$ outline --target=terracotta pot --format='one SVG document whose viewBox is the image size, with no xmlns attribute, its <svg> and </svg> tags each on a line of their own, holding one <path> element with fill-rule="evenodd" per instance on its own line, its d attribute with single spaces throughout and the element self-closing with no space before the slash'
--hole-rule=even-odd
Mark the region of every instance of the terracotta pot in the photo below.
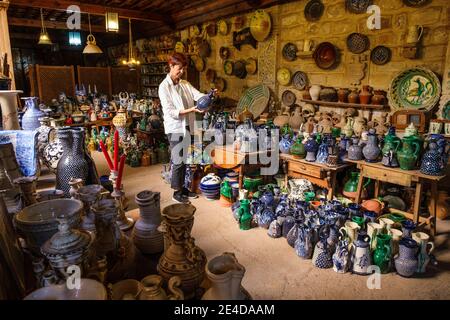
<svg viewBox="0 0 450 320">
<path fill-rule="evenodd" d="M 376 105 L 384 105 L 386 102 L 386 92 L 382 90 L 374 90 L 374 94 L 372 97 L 371 104 Z"/>
<path fill-rule="evenodd" d="M 311 87 L 312 86 L 307 86 L 305 89 L 305 91 L 303 91 L 302 98 L 306 100 L 311 100 L 311 96 L 309 92 L 309 91 Z"/>
<path fill-rule="evenodd" d="M 380 216 L 384 208 L 384 203 L 377 199 L 371 199 L 363 202 L 362 201 L 361 207 L 368 211 L 372 211 L 376 213 L 379 217 Z"/>
<path fill-rule="evenodd" d="M 350 90 L 347 88 L 340 88 L 338 91 L 338 102 L 340 102 L 344 103 L 348 102 L 348 97 L 350 93 Z"/>
<path fill-rule="evenodd" d="M 360 94 L 359 95 L 360 103 L 363 104 L 369 104 L 372 96 L 373 95 L 371 91 L 372 88 L 370 86 L 366 85 L 364 85 L 362 90 Z"/>
<path fill-rule="evenodd" d="M 359 103 L 359 96 L 358 89 L 354 88 L 356 89 L 353 89 L 351 93 L 348 95 L 348 99 L 349 103 Z"/>
</svg>

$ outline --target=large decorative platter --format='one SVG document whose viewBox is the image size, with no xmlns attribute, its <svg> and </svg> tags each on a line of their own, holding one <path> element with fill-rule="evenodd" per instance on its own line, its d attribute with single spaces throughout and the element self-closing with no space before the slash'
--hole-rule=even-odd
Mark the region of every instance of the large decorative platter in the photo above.
<svg viewBox="0 0 450 320">
<path fill-rule="evenodd" d="M 256 10 L 252 17 L 251 16 L 250 25 L 250 31 L 252 35 L 256 40 L 261 42 L 265 40 L 269 35 L 271 30 L 272 25 L 271 22 L 271 18 L 269 14 L 263 10 Z"/>
<path fill-rule="evenodd" d="M 438 103 L 441 93 L 441 86 L 438 78 L 433 71 L 422 67 L 415 67 L 417 68 L 407 69 L 399 73 L 392 81 L 390 87 L 388 96 L 391 107 L 395 110 L 404 109 L 409 109 L 429 111 Z"/>
<path fill-rule="evenodd" d="M 242 96 L 238 102 L 236 110 L 236 114 L 241 114 L 246 109 L 252 113 L 255 119 L 261 115 L 266 108 L 270 98 L 270 92 L 268 87 L 262 84 L 257 85 L 257 86 L 247 89 Z"/>
<path fill-rule="evenodd" d="M 389 62 L 391 58 L 391 51 L 392 50 L 387 47 L 383 46 L 378 46 L 371 50 L 371 61 L 376 64 L 379 65 L 383 65 Z"/>
</svg>

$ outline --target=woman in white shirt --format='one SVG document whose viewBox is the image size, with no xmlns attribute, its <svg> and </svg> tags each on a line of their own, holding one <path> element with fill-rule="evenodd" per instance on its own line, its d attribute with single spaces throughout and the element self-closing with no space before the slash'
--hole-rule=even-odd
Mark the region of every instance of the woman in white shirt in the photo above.
<svg viewBox="0 0 450 320">
<path fill-rule="evenodd" d="M 191 137 L 190 133 L 195 129 L 195 113 L 204 113 L 194 106 L 194 102 L 205 95 L 196 89 L 187 81 L 181 78 L 187 66 L 187 59 L 182 53 L 174 53 L 168 60 L 170 70 L 166 77 L 159 86 L 158 94 L 160 99 L 164 117 L 164 128 L 170 144 L 172 168 L 171 188 L 174 189 L 173 200 L 182 203 L 189 203 L 188 198 L 194 198 L 198 196 L 184 187 L 186 166 L 185 162 L 187 154 L 187 150 L 191 142 Z"/>
</svg>

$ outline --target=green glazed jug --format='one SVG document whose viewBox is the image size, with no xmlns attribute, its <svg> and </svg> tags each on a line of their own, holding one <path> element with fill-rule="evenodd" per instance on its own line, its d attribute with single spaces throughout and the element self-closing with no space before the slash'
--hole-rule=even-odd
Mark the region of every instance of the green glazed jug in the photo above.
<svg viewBox="0 0 450 320">
<path fill-rule="evenodd" d="M 352 219 L 353 222 L 357 223 L 361 230 L 362 229 L 363 229 L 364 224 L 365 222 L 365 218 L 363 217 L 357 216 L 353 216 Z"/>
<path fill-rule="evenodd" d="M 296 141 L 295 142 L 291 147 L 290 149 L 290 153 L 294 156 L 299 158 L 303 158 L 306 156 L 306 152 L 304 146 L 302 142 L 303 138 L 303 134 L 299 134 Z"/>
<path fill-rule="evenodd" d="M 229 186 L 229 181 L 224 181 L 222 184 L 220 191 L 220 194 L 225 197 L 229 199 L 233 198 L 232 197 L 232 189 L 230 185 Z"/>
<path fill-rule="evenodd" d="M 391 130 L 390 130 L 388 134 L 385 136 L 384 141 L 384 145 L 382 149 L 382 156 L 383 154 L 382 163 L 383 165 L 389 167 L 397 167 L 399 166 L 397 158 L 397 151 L 401 143 L 401 140 L 395 135 L 395 131 Z"/>
<path fill-rule="evenodd" d="M 414 169 L 419 156 L 420 150 L 420 145 L 415 136 L 409 136 L 403 138 L 402 142 L 402 146 L 401 150 L 397 154 L 397 158 L 401 169 L 406 170 L 410 170 Z"/>
<path fill-rule="evenodd" d="M 250 201 L 247 199 L 243 199 L 241 200 L 240 201 L 240 206 L 238 211 L 239 221 L 239 226 L 241 230 L 249 230 L 251 227 L 252 216 L 250 212 Z"/>
<path fill-rule="evenodd" d="M 359 180 L 359 172 L 354 171 L 350 173 L 350 179 L 346 182 L 344 186 L 343 195 L 350 198 L 355 198 L 356 196 L 357 189 Z M 367 193 L 366 189 L 369 184 L 370 184 L 371 180 L 367 178 L 367 180 L 363 185 L 363 198 L 365 198 L 364 193 Z"/>
<path fill-rule="evenodd" d="M 373 257 L 374 264 L 380 268 L 381 273 L 389 273 L 391 266 L 391 258 L 392 253 L 391 242 L 391 236 L 387 234 L 377 234 L 376 238 L 377 240 L 376 248 L 374 252 Z"/>
</svg>

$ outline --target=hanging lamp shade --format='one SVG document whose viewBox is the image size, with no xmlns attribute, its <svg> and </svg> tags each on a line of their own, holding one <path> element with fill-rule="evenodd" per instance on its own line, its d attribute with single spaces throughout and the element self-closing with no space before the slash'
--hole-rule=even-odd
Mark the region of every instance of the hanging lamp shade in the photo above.
<svg viewBox="0 0 450 320">
<path fill-rule="evenodd" d="M 106 12 L 105 18 L 106 24 L 106 31 L 109 32 L 118 32 L 119 30 L 119 17 L 118 13 L 112 12 Z"/>
<path fill-rule="evenodd" d="M 104 52 L 97 46 L 95 37 L 94 36 L 91 31 L 90 16 L 88 13 L 89 31 L 89 35 L 87 36 L 87 40 L 86 45 L 83 51 L 83 54 L 100 54 Z"/>
<path fill-rule="evenodd" d="M 41 7 L 40 11 L 41 19 L 41 30 L 38 44 L 41 45 L 51 45 L 53 44 L 50 39 L 49 35 L 45 27 L 44 22 L 43 15 L 43 11 Z"/>
<path fill-rule="evenodd" d="M 129 21 L 129 36 L 128 55 L 128 60 L 122 60 L 122 64 L 127 65 L 130 69 L 131 70 L 135 70 L 136 66 L 140 65 L 140 61 L 136 58 L 135 59 L 134 53 L 132 37 L 131 20 L 130 18 Z"/>
</svg>

